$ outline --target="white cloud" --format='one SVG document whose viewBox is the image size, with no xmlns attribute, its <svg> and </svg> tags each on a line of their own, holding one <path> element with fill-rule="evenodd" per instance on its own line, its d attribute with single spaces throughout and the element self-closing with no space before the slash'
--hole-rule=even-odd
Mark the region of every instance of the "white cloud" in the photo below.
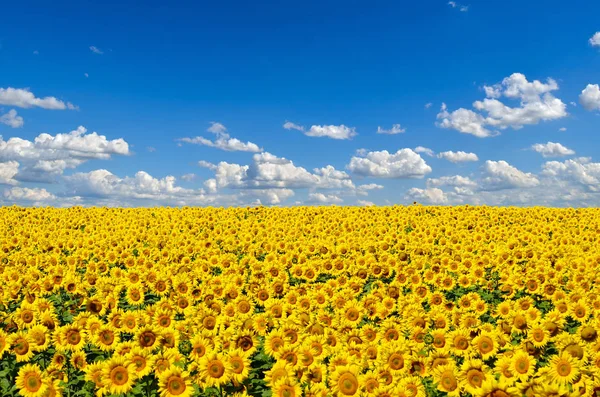
<svg viewBox="0 0 600 397">
<path fill-rule="evenodd" d="M 197 176 L 193 173 L 189 173 L 181 176 L 181 179 L 185 181 L 193 181 L 196 177 Z"/>
<path fill-rule="evenodd" d="M 395 154 L 391 154 L 385 150 L 381 151 L 368 152 L 362 157 L 352 157 L 350 163 L 346 166 L 350 171 L 357 175 L 386 178 L 420 178 L 431 172 L 431 167 L 427 165 L 418 153 L 406 148 L 398 150 Z"/>
<path fill-rule="evenodd" d="M 526 188 L 538 186 L 540 182 L 533 173 L 526 173 L 519 170 L 505 161 L 495 161 L 487 160 L 484 166 L 485 176 L 482 180 L 483 190 L 498 190 L 514 188 Z"/>
<path fill-rule="evenodd" d="M 600 47 L 600 31 L 598 32 L 596 32 L 589 40 L 589 44 L 592 46 L 596 47 Z"/>
<path fill-rule="evenodd" d="M 156 152 L 156 148 L 152 147 L 153 146 L 148 146 L 147 145 L 146 150 L 151 153 Z"/>
<path fill-rule="evenodd" d="M 305 132 L 305 135 L 312 137 L 328 137 L 333 139 L 342 140 L 352 139 L 351 138 L 357 135 L 355 129 L 342 125 L 337 126 L 335 125 L 313 125 L 309 130 Z"/>
<path fill-rule="evenodd" d="M 340 198 L 334 195 L 326 195 L 322 193 L 310 193 L 308 197 L 310 202 L 316 202 L 326 204 L 339 204 L 343 202 L 344 201 Z"/>
<path fill-rule="evenodd" d="M 579 97 L 579 100 L 582 106 L 587 110 L 591 111 L 596 110 L 600 110 L 600 86 L 597 84 L 588 84 L 584 90 L 583 89 Z"/>
<path fill-rule="evenodd" d="M 591 190 L 596 192 L 600 190 L 600 163 L 592 163 L 589 158 L 578 158 L 574 159 L 570 159 L 563 162 L 555 161 L 548 161 L 542 166 L 543 170 L 541 174 L 558 179 L 575 182 L 579 184 L 585 185 Z"/>
<path fill-rule="evenodd" d="M 428 148 L 422 146 L 418 146 L 413 150 L 417 153 L 424 153 L 429 156 L 432 157 L 434 156 L 434 151 Z"/>
<path fill-rule="evenodd" d="M 5 124 L 13 128 L 19 128 L 23 126 L 24 122 L 23 118 L 22 117 L 17 115 L 17 113 L 13 108 L 6 113 L 2 115 L 0 115 L 0 123 Z"/>
<path fill-rule="evenodd" d="M 385 187 L 382 185 L 376 184 L 374 183 L 370 183 L 372 184 L 367 184 L 359 185 L 357 188 L 357 189 L 362 190 L 377 190 L 382 189 Z"/>
<path fill-rule="evenodd" d="M 256 153 L 264 150 L 251 142 L 247 142 L 245 143 L 235 138 L 230 138 L 226 128 L 223 124 L 215 122 L 211 122 L 211 126 L 206 130 L 217 135 L 217 139 L 214 142 L 203 137 L 198 136 L 193 138 L 184 137 L 178 140 L 183 142 L 203 145 L 220 149 L 226 151 L 234 151 L 251 152 Z"/>
<path fill-rule="evenodd" d="M 211 132 L 217 135 L 226 134 L 227 130 L 225 126 L 221 123 L 217 122 L 210 122 L 211 126 L 206 130 L 209 132 Z"/>
<path fill-rule="evenodd" d="M 462 133 L 472 134 L 473 135 L 480 138 L 494 136 L 494 133 L 484 127 L 486 123 L 483 116 L 471 110 L 461 108 L 450 113 L 447 111 L 447 107 L 445 103 L 442 103 L 441 109 L 437 116 L 437 119 L 441 119 L 437 126 L 448 129 L 454 129 Z"/>
<path fill-rule="evenodd" d="M 448 198 L 442 190 L 438 188 L 428 188 L 424 189 L 416 188 L 412 188 L 408 190 L 405 198 L 409 200 L 413 200 L 419 202 L 423 202 L 431 204 L 444 204 L 448 202 Z"/>
<path fill-rule="evenodd" d="M 407 130 L 404 128 L 402 128 L 400 124 L 393 124 L 391 129 L 386 130 L 379 126 L 378 125 L 377 133 L 380 134 L 389 134 L 391 135 L 396 134 L 403 133 Z"/>
<path fill-rule="evenodd" d="M 189 203 L 204 203 L 210 201 L 202 190 L 186 189 L 175 185 L 177 179 L 173 176 L 167 176 L 161 179 L 154 178 L 146 172 L 142 171 L 137 172 L 134 177 L 120 178 L 105 169 L 100 169 L 85 173 L 77 173 L 64 177 L 69 193 L 84 197 L 105 197 L 113 199 L 128 199 L 170 202 L 182 205 Z"/>
<path fill-rule="evenodd" d="M 467 12 L 469 8 L 469 6 L 462 5 L 454 1 L 449 1 L 448 4 L 451 8 L 457 8 L 462 12 Z"/>
<path fill-rule="evenodd" d="M 53 110 L 78 109 L 78 107 L 68 102 L 66 103 L 54 97 L 36 98 L 34 94 L 27 89 L 17 89 L 10 87 L 6 88 L 0 88 L 0 105 L 14 106 L 24 108 L 38 107 Z"/>
<path fill-rule="evenodd" d="M 15 161 L 10 161 L 6 162 L 0 162 L 0 184 L 5 184 L 14 185 L 18 183 L 14 178 L 17 174 L 19 170 L 19 163 Z"/>
<path fill-rule="evenodd" d="M 566 105 L 559 99 L 553 96 L 550 92 L 558 89 L 557 83 L 552 79 L 548 79 L 546 84 L 536 80 L 530 83 L 522 73 L 514 73 L 495 86 L 483 86 L 487 97 L 482 101 L 475 101 L 472 106 L 482 114 L 468 109 L 460 108 L 450 113 L 444 103 L 437 117 L 441 121 L 436 124 L 443 128 L 450 128 L 479 137 L 487 137 L 499 134 L 499 132 L 493 132 L 487 127 L 494 127 L 502 130 L 508 128 L 519 129 L 526 125 L 537 124 L 541 121 L 547 121 L 559 119 L 567 116 Z M 502 96 L 511 99 L 520 99 L 520 107 L 510 107 L 498 100 Z"/>
<path fill-rule="evenodd" d="M 304 127 L 288 121 L 286 121 L 283 126 L 284 129 L 290 130 L 292 129 L 304 132 L 305 131 Z"/>
<path fill-rule="evenodd" d="M 255 189 L 243 190 L 239 192 L 239 197 L 243 199 L 250 198 L 256 198 L 256 204 L 260 205 L 264 200 L 267 204 L 276 205 L 280 204 L 287 199 L 293 197 L 295 194 L 293 190 L 284 188 L 277 189 L 276 187 L 272 189 Z"/>
<path fill-rule="evenodd" d="M 370 201 L 362 200 L 357 200 L 357 204 L 358 204 L 362 206 L 373 206 L 376 204 Z"/>
<path fill-rule="evenodd" d="M 210 162 L 202 160 L 198 161 L 198 163 L 200 167 L 211 169 L 209 170 L 215 171 L 217 168 L 218 167 L 214 164 Z"/>
<path fill-rule="evenodd" d="M 204 182 L 204 185 L 209 193 L 213 194 L 217 192 L 217 183 L 215 179 L 213 178 L 209 179 Z"/>
<path fill-rule="evenodd" d="M 477 187 L 477 183 L 468 177 L 457 175 L 452 176 L 445 176 L 438 178 L 431 178 L 427 179 L 427 186 L 447 186 L 462 187 L 475 188 Z"/>
<path fill-rule="evenodd" d="M 563 127 L 559 128 L 560 133 L 561 132 L 563 132 L 567 131 L 567 128 L 566 127 Z"/>
<path fill-rule="evenodd" d="M 430 102 L 428 103 L 426 103 L 424 107 L 426 108 L 424 109 L 428 109 L 431 108 L 433 104 Z"/>
<path fill-rule="evenodd" d="M 539 153 L 544 157 L 561 157 L 575 154 L 575 151 L 567 148 L 561 144 L 552 142 L 548 142 L 545 144 L 540 144 L 540 143 L 532 145 L 531 148 L 535 151 Z"/>
<path fill-rule="evenodd" d="M 278 157 L 268 152 L 253 155 L 253 163 L 249 165 L 232 164 L 225 162 L 220 162 L 215 171 L 215 179 L 219 188 L 227 187 L 240 189 L 297 188 L 350 189 L 354 191 L 355 187 L 348 173 L 340 171 L 329 165 L 322 168 L 315 168 L 313 174 L 302 167 L 295 166 L 292 161 L 287 159 Z"/>
<path fill-rule="evenodd" d="M 45 201 L 57 199 L 55 195 L 42 188 L 28 188 L 14 187 L 4 192 L 4 197 L 9 200 L 16 201 Z"/>
<path fill-rule="evenodd" d="M 95 46 L 90 46 L 89 48 L 92 52 L 96 54 L 100 54 L 100 55 L 104 53 L 104 52 L 97 47 Z"/>
<path fill-rule="evenodd" d="M 88 134 L 86 129 L 81 126 L 67 134 L 58 134 L 54 136 L 44 133 L 37 136 L 33 142 L 16 137 L 11 138 L 5 142 L 0 136 L 0 161 L 16 161 L 20 163 L 21 168 L 16 179 L 43 182 L 48 182 L 68 168 L 74 168 L 91 159 L 100 159 L 105 160 L 110 159 L 112 155 L 130 155 L 128 143 L 121 138 L 109 141 L 104 135 L 99 135 L 95 132 Z"/>
<path fill-rule="evenodd" d="M 451 151 L 445 151 L 447 152 L 442 152 L 437 155 L 438 158 L 442 158 L 454 163 L 462 162 L 479 161 L 478 156 L 474 153 L 469 153 L 462 151 L 455 152 Z"/>
</svg>

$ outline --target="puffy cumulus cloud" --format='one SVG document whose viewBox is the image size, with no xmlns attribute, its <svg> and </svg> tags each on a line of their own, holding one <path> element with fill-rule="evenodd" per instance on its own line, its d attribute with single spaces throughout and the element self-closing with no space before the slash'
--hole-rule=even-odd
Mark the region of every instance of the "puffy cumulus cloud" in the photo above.
<svg viewBox="0 0 600 397">
<path fill-rule="evenodd" d="M 65 169 L 72 169 L 91 159 L 109 160 L 112 155 L 130 155 L 128 143 L 121 138 L 108 141 L 107 136 L 99 135 L 95 132 L 88 134 L 86 129 L 81 126 L 75 130 L 65 134 L 60 133 L 54 136 L 44 133 L 40 134 L 32 141 L 27 140 L 16 137 L 11 138 L 6 141 L 0 136 L 0 161 L 16 161 L 20 163 L 21 167 L 16 179 L 24 181 L 50 182 L 57 176 L 62 174 Z"/>
<path fill-rule="evenodd" d="M 283 128 L 289 130 L 297 130 L 303 132 L 305 136 L 316 137 L 328 137 L 333 139 L 342 140 L 347 140 L 357 135 L 355 129 L 342 125 L 337 126 L 335 125 L 314 125 L 308 130 L 301 126 L 292 122 L 287 121 L 283 124 Z"/>
<path fill-rule="evenodd" d="M 496 135 L 484 127 L 485 123 L 485 118 L 481 115 L 471 110 L 462 108 L 454 111 L 452 113 L 448 112 L 446 103 L 442 103 L 441 109 L 437 116 L 437 118 L 441 121 L 436 124 L 442 128 L 454 129 L 462 133 L 473 134 L 471 135 L 482 138 Z"/>
<path fill-rule="evenodd" d="M 386 130 L 379 126 L 378 125 L 377 133 L 380 134 L 390 134 L 390 135 L 403 133 L 407 130 L 404 128 L 402 128 L 400 124 L 394 124 L 393 123 L 392 128 Z"/>
<path fill-rule="evenodd" d="M 359 185 L 357 188 L 357 189 L 362 190 L 377 190 L 382 189 L 385 187 L 382 185 L 376 184 L 374 183 L 370 183 L 372 184 L 367 184 Z"/>
<path fill-rule="evenodd" d="M 342 140 L 347 140 L 357 135 L 355 129 L 342 125 L 337 126 L 335 125 L 313 125 L 309 130 L 305 132 L 305 135 L 312 137 L 328 137 L 333 139 Z"/>
<path fill-rule="evenodd" d="M 185 181 L 193 181 L 196 177 L 197 176 L 193 173 L 189 173 L 181 176 L 181 179 Z"/>
<path fill-rule="evenodd" d="M 197 165 L 203 168 L 207 168 L 213 171 L 215 171 L 217 168 L 218 167 L 214 164 L 210 162 L 204 160 L 200 160 Z"/>
<path fill-rule="evenodd" d="M 178 139 L 179 141 L 193 144 L 197 144 L 212 147 L 226 151 L 237 151 L 258 153 L 264 150 L 252 142 L 247 142 L 245 143 L 235 138 L 231 138 L 227 131 L 226 127 L 222 124 L 217 122 L 211 122 L 211 126 L 206 130 L 209 132 L 214 133 L 217 137 L 215 141 L 210 140 L 199 136 L 192 138 L 187 137 Z"/>
<path fill-rule="evenodd" d="M 45 189 L 41 188 L 30 188 L 14 187 L 9 189 L 4 192 L 4 197 L 5 199 L 17 202 L 22 201 L 37 201 L 39 202 L 55 200 L 56 196 Z"/>
<path fill-rule="evenodd" d="M 16 110 L 12 109 L 6 113 L 2 115 L 0 115 L 0 123 L 7 125 L 13 128 L 19 128 L 23 126 L 24 125 L 24 121 L 22 117 L 17 114 Z"/>
<path fill-rule="evenodd" d="M 413 150 L 417 153 L 423 153 L 431 157 L 432 157 L 435 155 L 434 151 L 428 148 L 422 146 L 418 146 Z"/>
<path fill-rule="evenodd" d="M 538 143 L 531 146 L 531 149 L 539 153 L 544 157 L 561 157 L 575 154 L 575 151 L 571 150 L 559 143 L 548 142 L 545 144 Z"/>
<path fill-rule="evenodd" d="M 25 108 L 38 107 L 53 110 L 77 109 L 78 107 L 66 101 L 66 103 L 54 97 L 37 98 L 32 92 L 27 89 L 20 89 L 10 87 L 6 88 L 0 88 L 0 105 L 5 105 Z"/>
<path fill-rule="evenodd" d="M 254 199 L 254 203 L 259 205 L 264 202 L 271 205 L 276 205 L 280 204 L 284 201 L 294 196 L 295 194 L 293 190 L 284 188 L 280 189 L 273 188 L 275 189 L 255 189 L 243 190 L 238 193 L 238 197 L 242 200 L 247 202 L 248 199 Z"/>
<path fill-rule="evenodd" d="M 438 158 L 442 158 L 454 163 L 464 162 L 477 161 L 479 160 L 477 155 L 474 153 L 469 153 L 462 151 L 455 152 L 451 151 L 445 151 L 447 152 L 442 152 L 437 155 Z"/>
<path fill-rule="evenodd" d="M 596 32 L 589 40 L 589 44 L 594 47 L 600 47 L 600 32 Z"/>
<path fill-rule="evenodd" d="M 373 206 L 376 204 L 370 201 L 362 200 L 357 200 L 357 204 L 363 206 Z"/>
<path fill-rule="evenodd" d="M 176 178 L 172 176 L 167 176 L 161 179 L 155 178 L 146 172 L 142 171 L 137 172 L 134 176 L 121 178 L 104 169 L 100 169 L 85 173 L 77 173 L 64 177 L 67 194 L 87 198 L 106 198 L 119 201 L 142 200 L 165 204 L 185 205 L 198 204 L 208 204 L 216 201 L 216 196 L 208 196 L 204 190 L 186 189 L 176 185 Z"/>
<path fill-rule="evenodd" d="M 373 177 L 388 178 L 421 178 L 432 171 L 431 167 L 423 160 L 419 154 L 410 149 L 407 148 L 398 150 L 396 153 L 390 153 L 386 150 L 382 151 L 367 152 L 361 157 L 353 156 L 346 168 L 356 175 Z"/>
<path fill-rule="evenodd" d="M 0 184 L 4 184 L 13 185 L 17 184 L 17 181 L 13 178 L 19 173 L 19 163 L 15 161 L 8 161 L 6 162 L 0 162 Z"/>
<path fill-rule="evenodd" d="M 342 199 L 334 195 L 326 195 L 322 193 L 310 193 L 308 196 L 308 200 L 309 202 L 313 202 L 325 204 L 340 204 L 344 201 Z"/>
<path fill-rule="evenodd" d="M 302 167 L 295 166 L 292 161 L 285 158 L 278 157 L 268 152 L 253 155 L 253 163 L 249 165 L 232 164 L 225 162 L 220 162 L 215 171 L 215 177 L 218 187 L 245 188 L 341 188 L 355 189 L 355 187 L 348 174 L 329 165 L 323 168 L 315 168 L 313 174 Z"/>
<path fill-rule="evenodd" d="M 484 166 L 484 171 L 485 177 L 481 180 L 482 186 L 482 190 L 498 190 L 514 188 L 526 188 L 538 186 L 540 183 L 536 176 L 531 173 L 526 173 L 519 170 L 505 161 L 495 161 L 487 160 Z"/>
<path fill-rule="evenodd" d="M 546 176 L 575 183 L 586 186 L 590 190 L 594 192 L 600 191 L 600 163 L 591 162 L 589 158 L 577 158 L 563 161 L 564 162 L 554 161 L 549 161 L 542 165 L 542 174 Z"/>
<path fill-rule="evenodd" d="M 579 97 L 579 100 L 582 106 L 587 110 L 591 111 L 596 110 L 600 110 L 600 86 L 597 84 L 588 84 L 584 90 L 583 89 Z"/>
<path fill-rule="evenodd" d="M 499 132 L 493 132 L 488 128 L 496 128 L 500 130 L 508 128 L 519 129 L 526 125 L 537 124 L 541 121 L 547 121 L 559 119 L 567 116 L 566 104 L 551 94 L 552 91 L 558 90 L 558 84 L 553 79 L 549 78 L 546 83 L 535 80 L 531 82 L 527 80 L 526 76 L 520 73 L 514 73 L 498 84 L 491 86 L 484 86 L 486 97 L 483 101 L 474 101 L 473 106 L 479 113 L 472 110 L 461 108 L 452 112 L 448 111 L 444 103 L 437 117 L 440 121 L 436 124 L 443 128 L 451 128 L 463 133 L 471 134 L 478 137 L 498 136 Z M 503 96 L 510 99 L 521 101 L 519 107 L 509 107 L 499 100 Z"/>
<path fill-rule="evenodd" d="M 452 176 L 445 176 L 438 178 L 428 178 L 426 182 L 428 186 L 445 186 L 464 187 L 473 188 L 477 187 L 477 183 L 468 177 L 457 175 Z"/>
<path fill-rule="evenodd" d="M 292 129 L 304 132 L 305 130 L 305 128 L 304 127 L 299 125 L 292 122 L 286 121 L 283 126 L 284 129 L 290 130 Z"/>
<path fill-rule="evenodd" d="M 448 203 L 448 197 L 441 189 L 437 188 L 428 188 L 424 189 L 416 188 L 410 188 L 406 194 L 405 199 L 410 200 L 432 204 L 444 204 Z"/>
<path fill-rule="evenodd" d="M 205 189 L 206 187 L 207 192 L 213 194 L 217 192 L 217 183 L 215 179 L 213 178 L 209 179 L 204 182 Z"/>
</svg>

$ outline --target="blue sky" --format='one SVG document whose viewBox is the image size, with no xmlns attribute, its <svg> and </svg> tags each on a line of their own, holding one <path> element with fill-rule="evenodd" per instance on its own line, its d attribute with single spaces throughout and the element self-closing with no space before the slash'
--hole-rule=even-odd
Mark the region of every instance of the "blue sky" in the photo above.
<svg viewBox="0 0 600 397">
<path fill-rule="evenodd" d="M 413 203 L 514 205 L 597 206 L 600 201 L 600 140 L 596 139 L 600 109 L 600 42 L 600 3 L 585 1 L 455 1 L 428 1 L 324 2 L 182 2 L 140 2 L 22 1 L 4 5 L 0 39 L 0 198 L 2 205 L 224 205 L 381 205 Z"/>
</svg>

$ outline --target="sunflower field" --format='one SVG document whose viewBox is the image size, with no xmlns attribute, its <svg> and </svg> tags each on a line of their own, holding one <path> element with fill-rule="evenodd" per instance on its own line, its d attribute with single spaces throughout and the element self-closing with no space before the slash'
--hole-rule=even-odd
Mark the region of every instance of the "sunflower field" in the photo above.
<svg viewBox="0 0 600 397">
<path fill-rule="evenodd" d="M 34 208 L 4 207 L 0 209 L 0 396 L 138 396 L 142 397 L 237 396 L 386 396 L 395 397 L 454 396 L 516 397 L 527 396 L 600 396 L 600 295 L 598 286 L 600 263 L 600 214 L 597 209 L 505 208 L 479 206 L 433 207 L 414 205 L 381 207 L 207 208 Z"/>
</svg>

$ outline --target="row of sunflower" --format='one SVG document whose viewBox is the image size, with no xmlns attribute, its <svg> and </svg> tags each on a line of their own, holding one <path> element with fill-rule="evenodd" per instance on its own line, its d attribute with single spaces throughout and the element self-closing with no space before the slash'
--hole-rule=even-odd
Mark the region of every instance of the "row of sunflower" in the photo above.
<svg viewBox="0 0 600 397">
<path fill-rule="evenodd" d="M 116 209 L 75 207 L 70 209 L 8 207 L 0 209 L 0 390 L 1 396 L 324 396 L 516 396 L 600 396 L 599 281 L 600 249 L 600 214 L 594 209 L 459 207 L 413 207 L 182 208 Z"/>
</svg>

